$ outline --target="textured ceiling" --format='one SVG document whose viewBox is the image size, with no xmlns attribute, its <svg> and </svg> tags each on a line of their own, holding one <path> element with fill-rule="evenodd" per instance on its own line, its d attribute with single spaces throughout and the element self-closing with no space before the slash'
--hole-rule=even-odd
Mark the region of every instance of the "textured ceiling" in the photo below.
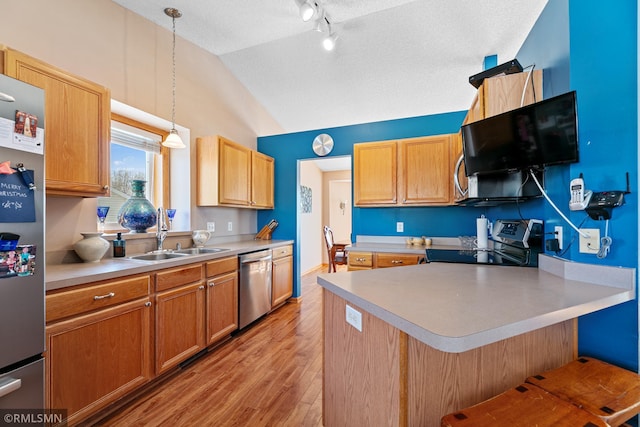
<svg viewBox="0 0 640 427">
<path fill-rule="evenodd" d="M 222 61 L 281 125 L 286 133 L 469 109 L 475 90 L 468 82 L 468 77 L 482 70 L 483 58 L 488 55 L 498 55 L 499 64 L 513 59 L 548 0 L 545 0 L 469 0 L 316 0 L 325 10 L 338 37 L 336 49 L 328 53 L 321 46 L 323 34 L 313 30 L 314 22 L 301 22 L 295 0 L 172 0 L 169 4 L 155 0 L 112 0 L 124 7 L 170 30 L 172 20 L 163 13 L 165 7 L 177 7 L 184 15 L 175 22 L 178 35 L 219 56 Z"/>
</svg>

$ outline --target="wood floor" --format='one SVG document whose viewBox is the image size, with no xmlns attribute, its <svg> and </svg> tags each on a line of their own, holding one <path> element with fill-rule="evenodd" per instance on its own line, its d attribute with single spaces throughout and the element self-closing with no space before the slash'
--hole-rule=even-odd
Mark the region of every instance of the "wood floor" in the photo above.
<svg viewBox="0 0 640 427">
<path fill-rule="evenodd" d="M 323 269 L 303 276 L 301 285 L 302 303 L 289 303 L 264 318 L 226 343 L 190 365 L 177 375 L 139 397 L 122 409 L 93 425 L 104 426 L 273 426 L 322 426 L 322 332 L 321 321 L 322 299 L 321 287 L 316 284 L 317 273 L 327 271 Z"/>
</svg>

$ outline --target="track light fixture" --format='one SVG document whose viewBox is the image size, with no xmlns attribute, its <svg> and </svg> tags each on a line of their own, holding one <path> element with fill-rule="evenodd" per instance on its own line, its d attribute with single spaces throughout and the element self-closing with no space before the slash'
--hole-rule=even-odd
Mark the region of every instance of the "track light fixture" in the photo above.
<svg viewBox="0 0 640 427">
<path fill-rule="evenodd" d="M 318 32 L 326 32 L 327 36 L 323 38 L 323 42 L 322 43 L 325 50 L 332 51 L 335 47 L 338 36 L 333 30 L 331 26 L 331 23 L 322 5 L 315 0 L 295 0 L 300 10 L 300 15 L 303 21 L 307 22 L 308 21 L 315 16 L 315 23 L 313 29 Z"/>
</svg>

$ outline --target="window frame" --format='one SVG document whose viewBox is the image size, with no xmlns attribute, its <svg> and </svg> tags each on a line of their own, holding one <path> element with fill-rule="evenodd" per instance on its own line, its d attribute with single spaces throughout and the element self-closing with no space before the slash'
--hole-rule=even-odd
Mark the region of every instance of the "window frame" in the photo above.
<svg viewBox="0 0 640 427">
<path fill-rule="evenodd" d="M 162 180 L 161 184 L 152 189 L 155 200 L 162 200 L 162 206 L 171 206 L 171 193 L 170 178 L 171 174 L 170 165 L 170 149 L 160 144 L 160 154 L 162 161 Z M 111 112 L 111 120 L 131 126 L 160 136 L 161 141 L 164 141 L 169 133 L 168 131 L 162 129 L 117 113 Z M 109 177 L 111 177 L 111 167 L 109 167 Z M 156 178 L 156 182 L 160 181 Z"/>
</svg>

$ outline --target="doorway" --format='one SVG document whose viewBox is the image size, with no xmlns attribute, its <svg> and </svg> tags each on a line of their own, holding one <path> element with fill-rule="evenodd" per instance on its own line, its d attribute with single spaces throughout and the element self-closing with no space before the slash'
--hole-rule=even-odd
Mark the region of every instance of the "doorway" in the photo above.
<svg viewBox="0 0 640 427">
<path fill-rule="evenodd" d="M 335 157 L 298 160 L 297 189 L 297 240 L 299 247 L 299 271 L 301 275 L 313 270 L 328 262 L 322 229 L 323 225 L 329 225 L 334 232 L 335 241 L 350 241 L 352 225 L 351 215 L 352 211 L 351 156 L 335 156 Z"/>
</svg>

